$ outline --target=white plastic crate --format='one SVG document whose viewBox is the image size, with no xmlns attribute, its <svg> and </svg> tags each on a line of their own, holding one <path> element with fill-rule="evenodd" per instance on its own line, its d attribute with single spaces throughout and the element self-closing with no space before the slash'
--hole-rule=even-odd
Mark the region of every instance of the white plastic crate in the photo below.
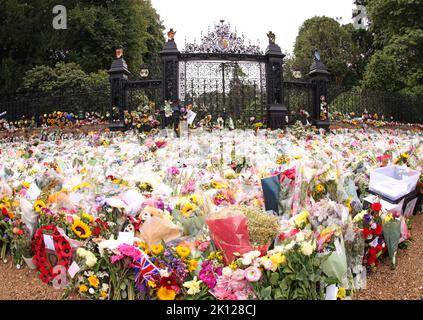
<svg viewBox="0 0 423 320">
<path fill-rule="evenodd" d="M 370 172 L 370 179 L 369 190 L 377 193 L 393 201 L 395 201 L 411 192 L 415 190 L 417 182 L 420 176 L 420 172 L 410 169 L 406 167 L 398 166 L 391 166 L 376 169 Z"/>
</svg>

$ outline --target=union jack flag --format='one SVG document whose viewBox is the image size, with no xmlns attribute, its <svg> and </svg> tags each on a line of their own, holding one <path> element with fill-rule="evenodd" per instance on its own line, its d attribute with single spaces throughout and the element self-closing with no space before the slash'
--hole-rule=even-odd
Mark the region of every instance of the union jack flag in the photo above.
<svg viewBox="0 0 423 320">
<path fill-rule="evenodd" d="M 135 282 L 138 286 L 141 285 L 147 286 L 149 280 L 159 275 L 160 273 L 159 269 L 149 260 L 147 255 L 144 252 L 141 258 L 134 262 L 135 274 Z"/>
</svg>

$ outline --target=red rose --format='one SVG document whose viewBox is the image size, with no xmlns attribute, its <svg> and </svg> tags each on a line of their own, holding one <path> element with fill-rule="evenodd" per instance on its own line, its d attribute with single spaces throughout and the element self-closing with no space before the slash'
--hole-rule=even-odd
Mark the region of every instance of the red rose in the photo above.
<svg viewBox="0 0 423 320">
<path fill-rule="evenodd" d="M 378 212 L 382 209 L 382 205 L 379 203 L 374 203 L 371 205 L 371 209 L 376 212 Z"/>
<path fill-rule="evenodd" d="M 375 263 L 376 259 L 376 256 L 370 256 L 367 258 L 367 262 L 369 266 L 371 266 Z"/>
<path fill-rule="evenodd" d="M 102 230 L 98 227 L 95 227 L 93 230 L 93 235 L 96 237 L 100 235 L 101 231 Z"/>
<path fill-rule="evenodd" d="M 372 235 L 372 231 L 370 229 L 366 228 L 364 228 L 363 231 L 363 235 L 365 240 L 367 240 L 370 235 Z"/>
<path fill-rule="evenodd" d="M 380 236 L 381 235 L 383 230 L 381 225 L 378 224 L 375 230 L 374 229 L 374 233 L 376 236 Z"/>
<path fill-rule="evenodd" d="M 379 260 L 376 259 L 375 262 L 374 262 L 376 267 L 379 267 L 380 263 Z"/>
<path fill-rule="evenodd" d="M 369 255 L 372 256 L 376 256 L 378 250 L 374 247 L 371 247 L 368 252 Z"/>
</svg>

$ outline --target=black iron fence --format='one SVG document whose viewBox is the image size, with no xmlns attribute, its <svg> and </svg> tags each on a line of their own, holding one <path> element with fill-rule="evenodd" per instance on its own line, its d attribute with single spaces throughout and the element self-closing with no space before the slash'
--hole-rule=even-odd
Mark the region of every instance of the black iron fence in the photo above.
<svg viewBox="0 0 423 320">
<path fill-rule="evenodd" d="M 294 81 L 290 82 L 285 80 L 284 85 L 284 103 L 286 107 L 287 105 L 289 111 L 288 116 L 288 124 L 293 124 L 298 121 L 304 122 L 304 125 L 307 121 L 311 122 L 313 102 L 313 93 L 316 87 L 314 84 L 307 82 Z"/>
<path fill-rule="evenodd" d="M 45 114 L 50 114 L 56 111 L 71 113 L 77 116 L 81 116 L 86 112 L 96 112 L 100 114 L 105 114 L 111 111 L 110 100 L 110 86 L 101 86 L 103 87 L 70 89 L 48 92 L 31 92 L 23 93 L 11 96 L 4 96 L 0 97 L 0 113 L 6 112 L 4 117 L 7 121 L 11 122 L 24 119 L 32 119 L 38 122 L 39 118 Z"/>
<path fill-rule="evenodd" d="M 392 121 L 408 123 L 423 123 L 423 96 L 416 96 L 412 97 L 396 93 L 381 92 L 366 90 L 348 90 L 341 87 L 329 86 L 328 91 L 328 99 L 331 113 L 336 112 L 340 114 L 345 114 L 351 117 L 360 117 L 365 112 L 378 118 L 387 121 Z"/>
<path fill-rule="evenodd" d="M 0 96 L 0 114 L 7 112 L 1 118 L 11 122 L 26 119 L 34 119 L 37 123 L 40 116 L 57 111 L 72 113 L 76 116 L 82 115 L 86 112 L 96 112 L 103 115 L 111 111 L 110 89 L 109 85 L 104 87 L 71 89 L 44 93 L 29 92 L 10 96 Z M 331 114 L 347 115 L 351 117 L 360 117 L 366 110 L 369 115 L 377 114 L 378 119 L 408 123 L 423 123 L 423 96 L 417 97 L 410 97 L 395 93 L 378 92 L 365 90 L 348 90 L 342 87 L 328 86 L 328 100 Z M 314 84 L 306 82 L 284 82 L 284 103 L 288 108 L 288 123 L 292 124 L 298 121 L 311 122 L 313 101 Z M 250 117 L 254 117 L 258 120 L 265 119 L 265 113 L 262 89 L 252 86 L 241 87 L 239 94 L 229 94 L 226 100 L 227 110 L 226 116 L 231 115 L 234 110 L 239 110 L 237 120 L 248 122 Z M 128 90 L 129 100 L 128 107 L 129 111 L 134 111 L 142 107 L 149 106 L 150 112 L 157 111 L 162 105 L 162 90 L 155 88 L 147 88 L 143 90 Z M 205 93 L 195 102 L 198 108 L 199 118 L 203 117 L 213 111 L 209 104 L 214 93 L 210 93 L 210 99 Z"/>
</svg>

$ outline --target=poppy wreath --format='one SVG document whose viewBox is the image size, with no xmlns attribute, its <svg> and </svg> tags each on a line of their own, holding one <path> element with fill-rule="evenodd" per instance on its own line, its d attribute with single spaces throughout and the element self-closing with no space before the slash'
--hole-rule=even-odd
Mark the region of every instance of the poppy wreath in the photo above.
<svg viewBox="0 0 423 320">
<path fill-rule="evenodd" d="M 58 258 L 57 264 L 64 266 L 67 271 L 71 263 L 72 253 L 72 249 L 68 241 L 61 235 L 56 226 L 50 225 L 44 227 L 37 230 L 34 236 L 34 239 L 32 243 L 33 261 L 36 266 L 36 270 L 40 272 L 40 278 L 44 283 L 48 283 L 60 274 L 53 272 L 53 268 L 48 260 L 45 248 L 43 233 L 47 231 L 52 233 L 53 241 L 55 247 L 55 251 Z"/>
</svg>

